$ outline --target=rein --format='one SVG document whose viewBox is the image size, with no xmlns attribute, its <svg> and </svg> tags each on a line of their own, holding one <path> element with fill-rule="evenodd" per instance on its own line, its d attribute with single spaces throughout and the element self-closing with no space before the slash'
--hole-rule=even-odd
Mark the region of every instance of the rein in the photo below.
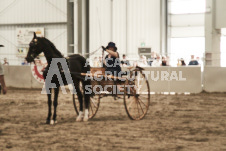
<svg viewBox="0 0 226 151">
<path fill-rule="evenodd" d="M 101 47 L 101 45 L 99 48 L 94 51 L 90 53 L 86 53 L 81 56 L 92 56 L 93 55 L 97 52 L 98 52 Z"/>
</svg>

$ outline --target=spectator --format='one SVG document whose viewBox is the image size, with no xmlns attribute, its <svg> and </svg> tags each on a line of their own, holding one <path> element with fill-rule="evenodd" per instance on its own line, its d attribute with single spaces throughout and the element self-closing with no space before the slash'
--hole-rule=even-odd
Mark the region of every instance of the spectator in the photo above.
<svg viewBox="0 0 226 151">
<path fill-rule="evenodd" d="M 1 94 L 1 89 L 3 89 L 3 94 L 6 94 L 7 92 L 7 88 L 5 84 L 4 77 L 3 67 L 1 61 L 0 64 L 0 92 Z M 0 45 L 0 47 L 5 47 L 2 45 Z"/>
<path fill-rule="evenodd" d="M 165 56 L 162 56 L 162 64 L 161 65 L 163 66 L 167 66 L 167 61 Z"/>
<path fill-rule="evenodd" d="M 181 62 L 180 59 L 177 59 L 178 63 L 177 61 L 177 66 L 181 66 Z"/>
<path fill-rule="evenodd" d="M 181 66 L 186 66 L 186 64 L 183 58 L 181 58 L 180 62 L 181 60 Z"/>
<path fill-rule="evenodd" d="M 201 67 L 203 67 L 203 58 L 197 57 L 196 58 L 196 59 Z"/>
<path fill-rule="evenodd" d="M 194 59 L 194 55 L 191 55 L 191 62 L 190 60 L 189 65 L 199 65 L 198 61 Z"/>
<path fill-rule="evenodd" d="M 23 65 L 29 65 L 29 64 L 25 58 L 24 61 L 20 64 Z"/>
<path fill-rule="evenodd" d="M 160 56 L 158 54 L 156 58 L 152 63 L 152 66 L 155 67 L 160 67 L 162 65 L 162 61 L 160 60 Z"/>
<path fill-rule="evenodd" d="M 122 57 L 121 65 L 124 67 L 130 66 L 130 64 L 129 60 L 126 59 L 126 56 L 127 55 L 123 54 L 123 59 Z"/>
<path fill-rule="evenodd" d="M 8 60 L 7 62 L 7 58 L 4 58 L 4 61 L 3 65 L 9 65 Z"/>
<path fill-rule="evenodd" d="M 140 59 L 138 63 L 138 66 L 143 67 L 147 67 L 148 65 L 147 61 L 146 56 L 142 55 L 141 54 Z"/>
<path fill-rule="evenodd" d="M 152 58 L 148 58 L 147 61 L 147 63 L 150 67 L 153 61 L 153 59 Z"/>
<path fill-rule="evenodd" d="M 203 63 L 199 63 L 201 62 L 200 57 L 196 57 L 196 59 L 199 65 Z"/>
<path fill-rule="evenodd" d="M 166 58 L 166 62 L 167 66 L 170 66 L 170 57 L 168 55 Z"/>
<path fill-rule="evenodd" d="M 153 60 L 156 58 L 156 53 L 155 52 L 151 52 L 151 58 L 147 58 L 149 59 L 147 61 L 149 66 L 153 66 L 152 65 Z"/>
</svg>

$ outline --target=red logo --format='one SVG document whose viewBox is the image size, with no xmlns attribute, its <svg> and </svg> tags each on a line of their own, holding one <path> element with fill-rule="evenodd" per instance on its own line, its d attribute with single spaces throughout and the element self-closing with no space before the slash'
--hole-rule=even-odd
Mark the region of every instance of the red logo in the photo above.
<svg viewBox="0 0 226 151">
<path fill-rule="evenodd" d="M 37 64 L 32 64 L 31 67 L 31 71 L 33 76 L 38 82 L 42 83 L 46 82 L 45 81 L 43 77 L 43 69 L 45 68 L 45 64 L 41 64 L 35 65 Z"/>
</svg>

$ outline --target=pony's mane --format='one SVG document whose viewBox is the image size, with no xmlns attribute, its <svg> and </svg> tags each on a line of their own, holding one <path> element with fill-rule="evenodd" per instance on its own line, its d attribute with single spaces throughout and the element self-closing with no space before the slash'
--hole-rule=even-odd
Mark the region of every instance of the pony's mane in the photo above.
<svg viewBox="0 0 226 151">
<path fill-rule="evenodd" d="M 55 46 L 51 41 L 44 37 L 42 38 L 47 41 L 51 48 L 55 50 L 56 54 L 62 57 L 64 56 L 61 54 L 61 53 Z"/>
</svg>

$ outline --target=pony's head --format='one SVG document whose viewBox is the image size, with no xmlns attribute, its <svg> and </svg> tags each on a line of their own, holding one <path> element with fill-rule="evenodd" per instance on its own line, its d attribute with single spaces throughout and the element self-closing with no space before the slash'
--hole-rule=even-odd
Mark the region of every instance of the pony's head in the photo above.
<svg viewBox="0 0 226 151">
<path fill-rule="evenodd" d="M 29 62 L 33 62 L 36 57 L 43 51 L 43 47 L 42 49 L 43 45 L 41 43 L 41 38 L 37 37 L 35 32 L 34 31 L 34 36 L 32 40 L 29 45 L 29 49 L 27 55 L 25 59 Z"/>
</svg>

